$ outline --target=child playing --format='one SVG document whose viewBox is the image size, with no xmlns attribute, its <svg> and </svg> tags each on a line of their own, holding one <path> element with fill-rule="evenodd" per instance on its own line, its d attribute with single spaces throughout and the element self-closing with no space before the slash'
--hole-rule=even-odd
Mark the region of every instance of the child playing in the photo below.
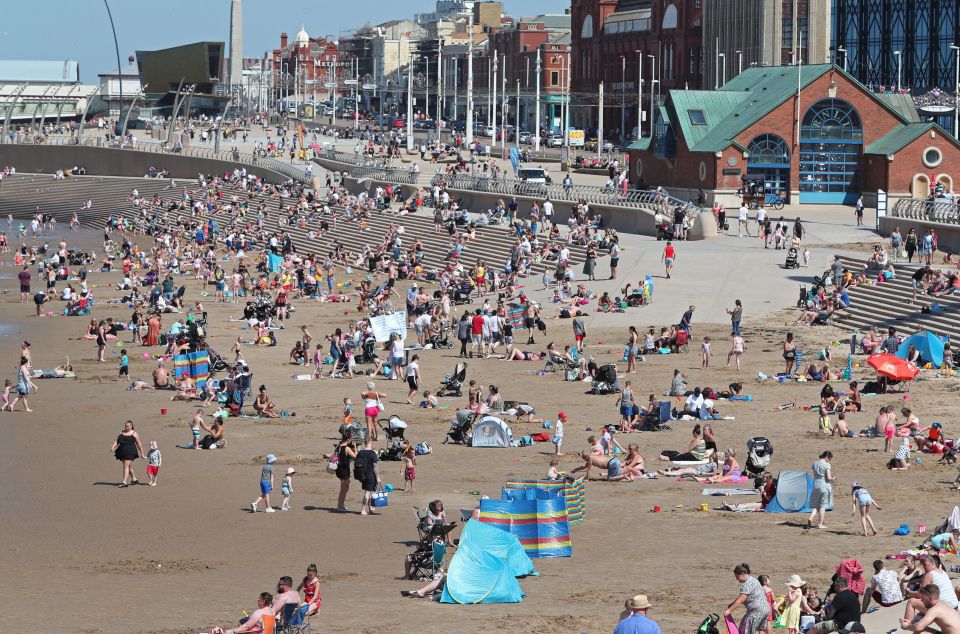
<svg viewBox="0 0 960 634">
<path fill-rule="evenodd" d="M 552 441 L 555 446 L 555 456 L 559 457 L 565 455 L 561 453 L 561 448 L 563 440 L 564 430 L 564 425 L 567 420 L 567 415 L 563 412 L 559 412 L 555 426 Z"/>
<path fill-rule="evenodd" d="M 352 402 L 350 398 L 344 398 L 343 401 L 344 406 L 343 413 L 343 425 L 348 425 L 352 423 Z"/>
<path fill-rule="evenodd" d="M 315 350 L 313 357 L 313 364 L 315 367 L 314 378 L 322 378 L 322 368 L 325 358 L 323 351 L 320 344 L 317 344 Z"/>
<path fill-rule="evenodd" d="M 292 475 L 296 473 L 295 469 L 293 467 L 289 467 L 283 480 L 281 486 L 281 492 L 284 495 L 280 511 L 290 510 L 289 500 L 293 491 L 292 479 Z"/>
<path fill-rule="evenodd" d="M 559 461 L 555 458 L 549 462 L 549 467 L 546 476 L 546 480 L 560 480 L 560 475 L 558 469 Z"/>
<path fill-rule="evenodd" d="M 416 457 L 416 453 L 412 445 L 405 439 L 403 443 L 402 464 L 402 476 L 404 480 L 404 493 L 414 493 L 414 488 Z"/>
<path fill-rule="evenodd" d="M 709 366 L 709 362 L 711 354 L 710 345 L 711 340 L 709 336 L 704 338 L 702 345 L 702 368 L 706 368 Z"/>
<path fill-rule="evenodd" d="M 262 467 L 260 483 L 260 495 L 251 505 L 251 511 L 255 513 L 260 502 L 264 500 L 265 506 L 265 512 L 271 513 L 276 511 L 270 505 L 270 494 L 273 484 L 273 465 L 277 460 L 274 454 L 268 454 L 266 457 L 266 464 Z"/>
<path fill-rule="evenodd" d="M 127 350 L 125 348 L 121 350 L 119 370 L 118 379 L 119 380 L 124 377 L 129 377 L 129 359 L 127 354 Z"/>
<path fill-rule="evenodd" d="M 156 486 L 157 482 L 158 473 L 162 463 L 162 457 L 156 441 L 151 441 L 149 444 L 149 449 L 147 453 L 147 473 L 149 477 L 149 486 Z"/>
<path fill-rule="evenodd" d="M 818 426 L 818 432 L 820 436 L 827 434 L 833 435 L 831 420 L 827 412 L 821 411 L 819 415 Z"/>
<path fill-rule="evenodd" d="M 839 412 L 836 423 L 830 433 L 831 436 L 836 435 L 843 437 L 847 437 L 851 434 L 845 419 L 845 412 Z"/>
<path fill-rule="evenodd" d="M 775 597 L 773 590 L 769 585 L 769 575 L 758 575 L 757 580 L 761 585 L 767 601 L 770 606 L 770 613 L 766 627 L 763 631 L 766 634 L 771 634 L 772 625 L 776 611 L 774 607 Z"/>
<path fill-rule="evenodd" d="M 201 428 L 203 424 L 202 409 L 197 409 L 192 418 L 191 428 L 192 436 L 192 447 L 195 449 L 200 449 Z"/>
<path fill-rule="evenodd" d="M 423 390 L 423 400 L 420 405 L 423 408 L 436 408 L 439 406 L 439 402 L 436 396 L 432 395 L 431 390 Z"/>
<path fill-rule="evenodd" d="M 2 407 L 0 407 L 0 411 L 8 410 L 7 409 L 10 402 L 10 395 L 12 387 L 12 382 L 8 378 L 5 382 L 5 384 L 1 399 L 2 401 Z"/>
<path fill-rule="evenodd" d="M 888 416 L 886 422 L 884 429 L 884 436 L 885 440 L 884 447 L 884 452 L 893 452 L 893 440 L 896 434 L 896 426 L 894 416 Z"/>
<path fill-rule="evenodd" d="M 867 529 L 867 525 L 869 525 L 873 535 L 878 535 L 877 530 L 869 514 L 871 505 L 876 507 L 879 510 L 883 510 L 872 497 L 868 490 L 860 485 L 857 481 L 851 484 L 853 503 L 853 510 L 851 513 L 851 517 L 855 516 L 859 510 L 862 528 L 865 536 L 868 536 Z"/>
</svg>

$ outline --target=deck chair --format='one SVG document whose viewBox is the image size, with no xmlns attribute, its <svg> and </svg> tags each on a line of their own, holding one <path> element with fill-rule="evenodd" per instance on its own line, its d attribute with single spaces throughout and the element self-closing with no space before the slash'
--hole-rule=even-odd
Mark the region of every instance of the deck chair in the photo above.
<svg viewBox="0 0 960 634">
<path fill-rule="evenodd" d="M 662 401 L 657 403 L 657 410 L 654 415 L 645 418 L 641 427 L 642 431 L 667 431 L 672 429 L 668 424 L 671 419 L 671 403 L 668 401 Z"/>
<path fill-rule="evenodd" d="M 277 625 L 275 616 L 265 614 L 262 618 L 262 634 L 277 634 L 276 624 Z"/>
<path fill-rule="evenodd" d="M 418 541 L 422 543 L 428 538 L 430 531 L 426 525 L 427 513 L 419 507 L 414 506 L 413 510 L 417 521 L 416 526 L 418 533 Z"/>
<path fill-rule="evenodd" d="M 303 634 L 309 632 L 310 628 L 309 620 L 306 614 L 309 608 L 308 603 L 301 606 L 290 604 L 285 604 L 280 615 L 280 620 L 276 628 L 276 634 Z"/>
</svg>

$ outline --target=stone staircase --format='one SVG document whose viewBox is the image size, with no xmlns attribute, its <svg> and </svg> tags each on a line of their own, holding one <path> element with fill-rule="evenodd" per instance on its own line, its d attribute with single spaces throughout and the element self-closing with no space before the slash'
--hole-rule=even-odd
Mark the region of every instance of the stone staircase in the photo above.
<svg viewBox="0 0 960 634">
<path fill-rule="evenodd" d="M 18 174 L 4 179 L 0 189 L 0 217 L 10 213 L 19 218 L 30 217 L 39 209 L 56 217 L 58 222 L 68 222 L 76 210 L 83 225 L 101 228 L 111 214 L 133 217 L 136 210 L 126 199 L 135 187 L 141 195 L 151 200 L 156 193 L 166 202 L 179 196 L 183 186 L 194 187 L 195 181 L 178 180 L 177 189 L 170 189 L 168 179 L 154 179 L 92 176 L 72 177 L 57 181 L 48 175 Z M 368 244 L 378 245 L 391 224 L 404 226 L 403 244 L 410 248 L 418 238 L 425 247 L 425 269 L 442 268 L 445 264 L 449 238 L 447 232 L 436 233 L 430 211 L 424 209 L 418 214 L 399 217 L 390 212 L 374 212 L 367 222 L 368 229 L 362 232 L 357 230 L 357 223 L 339 220 L 336 225 L 329 219 L 331 230 L 322 237 L 311 239 L 307 234 L 311 227 L 305 229 L 293 226 L 279 227 L 275 213 L 268 215 L 267 230 L 289 233 L 299 252 L 321 256 L 331 251 L 334 239 L 356 254 Z M 513 235 L 506 227 L 484 225 L 477 230 L 478 239 L 467 244 L 460 259 L 467 268 L 480 259 L 496 269 L 502 269 L 513 244 Z M 571 260 L 574 264 L 584 261 L 585 247 L 572 246 Z M 90 210 L 79 211 L 81 203 L 89 199 L 94 202 Z M 249 206 L 253 210 L 266 197 L 256 195 Z M 553 265 L 545 263 L 532 267 L 536 274 Z M 276 209 L 276 200 L 268 202 L 270 209 Z M 223 227 L 224 217 L 213 217 Z"/>
<path fill-rule="evenodd" d="M 859 286 L 849 291 L 851 306 L 837 322 L 842 326 L 856 327 L 862 330 L 876 326 L 885 328 L 893 325 L 902 333 L 908 333 L 920 328 L 960 341 L 960 295 L 936 298 L 918 295 L 916 305 L 912 301 L 911 275 L 919 268 L 919 264 L 895 264 L 896 279 L 871 286 Z M 925 314 L 920 312 L 920 305 L 936 302 L 944 307 L 944 312 L 937 314 Z M 864 259 L 843 257 L 844 265 L 851 270 L 862 270 Z M 937 267 L 934 263 L 934 268 L 945 270 L 948 265 Z"/>
</svg>

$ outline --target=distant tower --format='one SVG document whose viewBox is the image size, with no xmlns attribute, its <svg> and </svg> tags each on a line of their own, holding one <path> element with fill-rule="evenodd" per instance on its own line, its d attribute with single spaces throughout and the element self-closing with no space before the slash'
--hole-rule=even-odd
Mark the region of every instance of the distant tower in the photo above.
<svg viewBox="0 0 960 634">
<path fill-rule="evenodd" d="M 230 27 L 229 74 L 229 83 L 231 87 L 238 87 L 242 84 L 243 36 L 243 24 L 241 0 L 231 0 Z"/>
</svg>

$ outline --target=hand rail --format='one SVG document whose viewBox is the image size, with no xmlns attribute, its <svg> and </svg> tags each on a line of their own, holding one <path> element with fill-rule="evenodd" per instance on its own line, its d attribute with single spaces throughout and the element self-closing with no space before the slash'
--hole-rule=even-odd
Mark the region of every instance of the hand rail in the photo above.
<svg viewBox="0 0 960 634">
<path fill-rule="evenodd" d="M 960 224 L 960 197 L 954 202 L 939 202 L 917 199 L 900 199 L 894 206 L 891 215 L 895 217 L 948 224 Z"/>
</svg>

